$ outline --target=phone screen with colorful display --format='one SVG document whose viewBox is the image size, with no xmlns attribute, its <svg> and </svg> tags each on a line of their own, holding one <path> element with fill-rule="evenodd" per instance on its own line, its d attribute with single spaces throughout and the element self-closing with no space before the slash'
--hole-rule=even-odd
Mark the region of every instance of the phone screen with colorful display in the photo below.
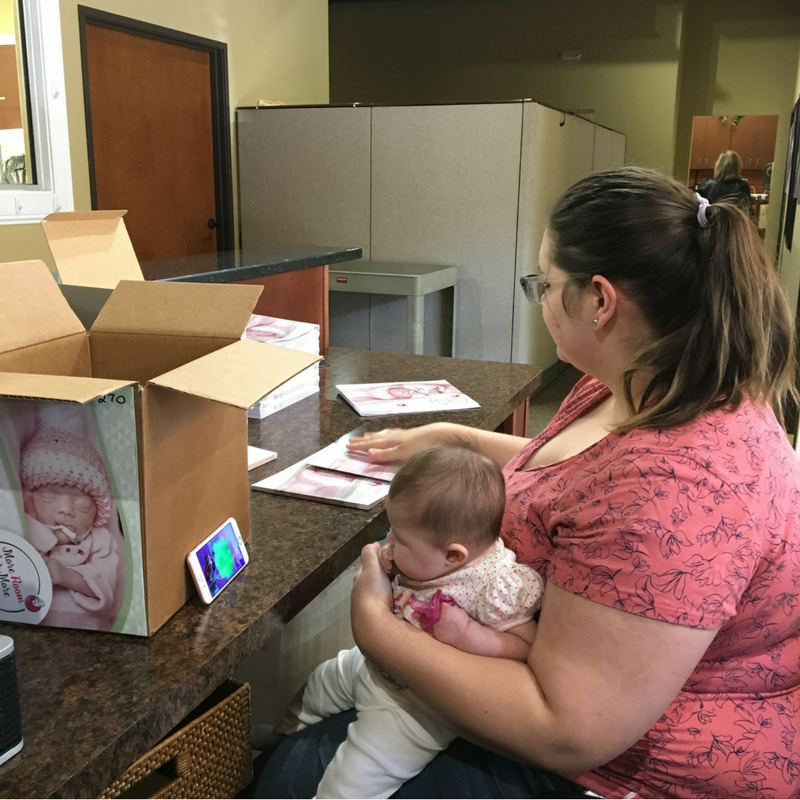
<svg viewBox="0 0 800 800">
<path fill-rule="evenodd" d="M 187 555 L 187 562 L 199 594 L 204 603 L 209 604 L 247 564 L 249 557 L 237 525 L 233 517 L 229 519 Z"/>
</svg>

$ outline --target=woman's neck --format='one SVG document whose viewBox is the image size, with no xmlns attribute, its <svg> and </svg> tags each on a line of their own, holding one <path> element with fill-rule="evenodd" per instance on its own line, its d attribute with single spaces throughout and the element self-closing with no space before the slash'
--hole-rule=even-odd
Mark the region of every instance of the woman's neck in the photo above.
<svg viewBox="0 0 800 800">
<path fill-rule="evenodd" d="M 613 375 L 603 377 L 598 375 L 594 376 L 609 388 L 611 395 L 603 409 L 604 425 L 611 432 L 626 422 L 634 413 L 628 401 L 625 390 L 623 373 L 620 369 Z M 633 409 L 638 409 L 650 379 L 648 374 L 639 371 L 634 375 L 631 386 L 631 398 L 633 402 Z"/>
</svg>

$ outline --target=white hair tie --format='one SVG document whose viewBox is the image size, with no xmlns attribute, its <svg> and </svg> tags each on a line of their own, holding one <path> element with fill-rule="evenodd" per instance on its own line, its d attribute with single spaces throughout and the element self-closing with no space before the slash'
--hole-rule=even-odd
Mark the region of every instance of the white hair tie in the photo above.
<svg viewBox="0 0 800 800">
<path fill-rule="evenodd" d="M 699 204 L 699 208 L 697 214 L 697 220 L 702 228 L 706 228 L 710 223 L 706 215 L 706 210 L 710 204 L 708 199 L 695 192 L 695 195 Z"/>
</svg>

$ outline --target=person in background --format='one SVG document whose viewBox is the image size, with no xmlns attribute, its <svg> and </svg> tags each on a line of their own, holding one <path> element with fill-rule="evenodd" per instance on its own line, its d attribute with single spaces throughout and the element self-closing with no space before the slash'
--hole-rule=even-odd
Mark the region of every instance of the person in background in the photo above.
<svg viewBox="0 0 800 800">
<path fill-rule="evenodd" d="M 715 165 L 713 178 L 707 179 L 697 190 L 698 194 L 705 198 L 711 203 L 715 203 L 723 199 L 739 204 L 747 214 L 752 214 L 752 205 L 750 185 L 741 175 L 742 162 L 740 156 L 734 150 L 727 150 L 719 155 Z"/>
<path fill-rule="evenodd" d="M 396 797 L 566 797 L 594 792 L 606 797 L 798 797 L 800 789 L 800 462 L 779 422 L 787 396 L 796 402 L 794 318 L 754 225 L 736 203 L 709 203 L 686 187 L 652 170 L 626 167 L 590 175 L 573 185 L 554 206 L 539 254 L 539 273 L 521 279 L 528 299 L 540 305 L 559 357 L 585 373 L 547 428 L 532 440 L 443 423 L 356 436 L 350 443 L 378 462 L 403 460 L 434 443 L 466 438 L 504 470 L 507 502 L 500 536 L 520 562 L 534 567 L 547 581 L 535 639 L 526 662 L 480 657 L 441 643 L 393 615 L 391 586 L 374 543 L 365 547 L 351 598 L 353 634 L 361 652 L 460 737 L 396 793 Z M 346 732 L 349 717 L 342 713 L 290 737 L 273 753 L 256 786 L 257 797 L 308 797 Z"/>
</svg>

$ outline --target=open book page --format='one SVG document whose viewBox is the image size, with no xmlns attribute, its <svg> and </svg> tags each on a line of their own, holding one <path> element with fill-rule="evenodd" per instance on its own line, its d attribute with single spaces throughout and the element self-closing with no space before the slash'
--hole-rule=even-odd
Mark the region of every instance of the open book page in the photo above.
<svg viewBox="0 0 800 800">
<path fill-rule="evenodd" d="M 397 382 L 337 385 L 337 389 L 344 399 L 362 416 L 369 416 L 428 412 L 480 408 L 479 404 L 445 380 L 397 383 Z"/>
<path fill-rule="evenodd" d="M 390 481 L 401 465 L 400 462 L 379 464 L 371 461 L 366 453 L 362 451 L 350 451 L 346 450 L 346 443 L 357 431 L 352 431 L 311 456 L 307 460 L 307 464 L 327 469 L 371 478 L 386 481 Z"/>
<path fill-rule="evenodd" d="M 302 461 L 268 478 L 253 484 L 251 488 L 261 491 L 368 510 L 384 499 L 389 489 L 389 483 L 371 479 L 323 469 L 308 465 L 306 461 Z"/>
</svg>

